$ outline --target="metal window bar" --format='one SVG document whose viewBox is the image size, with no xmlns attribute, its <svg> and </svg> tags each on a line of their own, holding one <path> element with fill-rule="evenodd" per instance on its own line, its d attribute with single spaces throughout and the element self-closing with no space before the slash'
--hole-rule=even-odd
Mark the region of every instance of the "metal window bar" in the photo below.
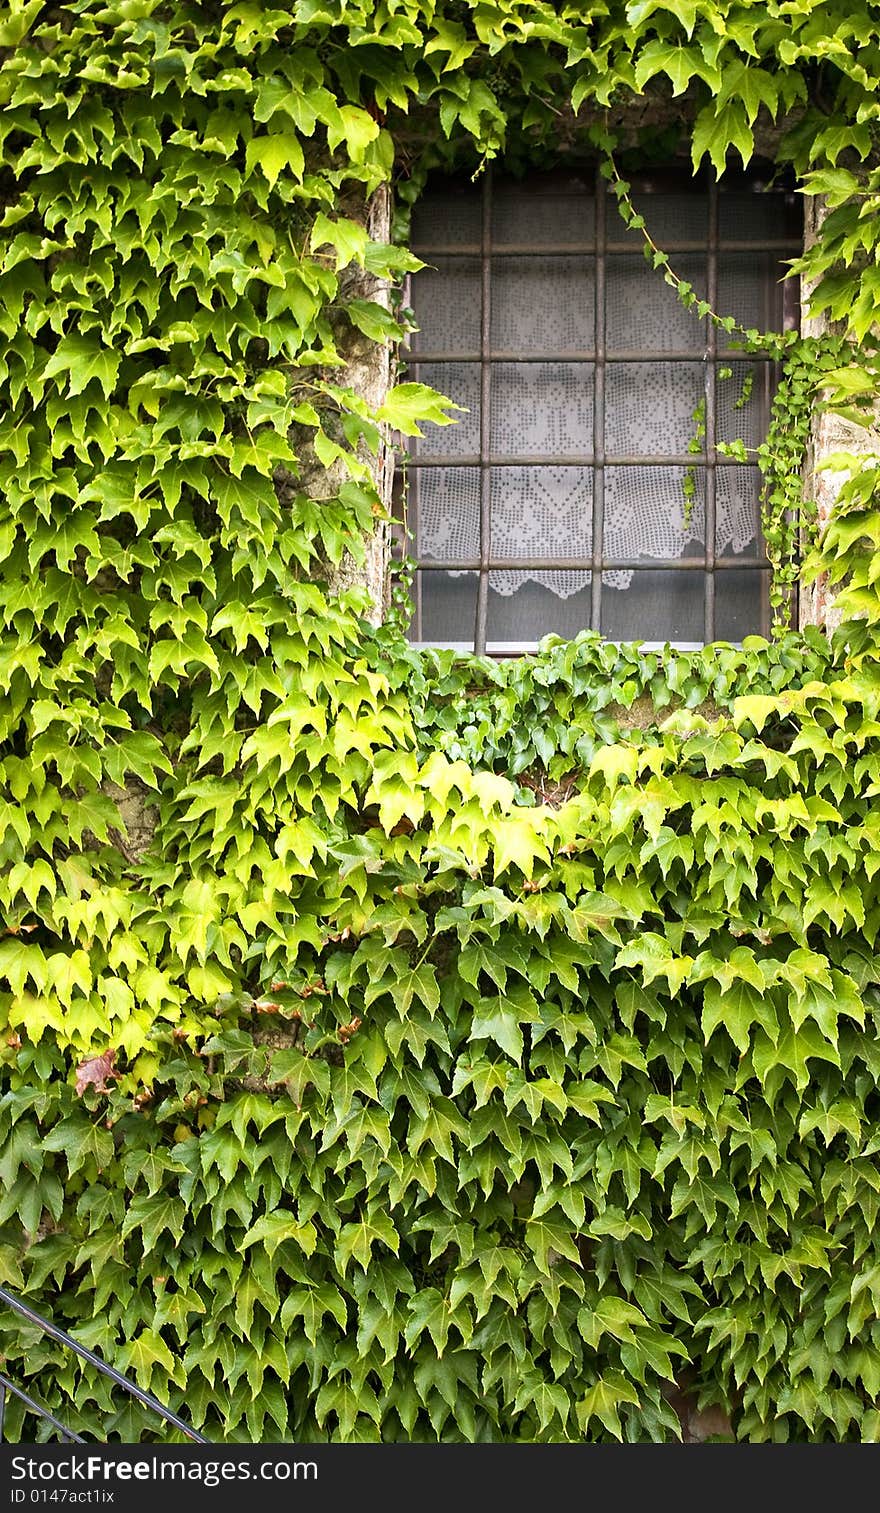
<svg viewBox="0 0 880 1513">
<path fill-rule="evenodd" d="M 209 1443 L 206 1439 L 151 1393 L 143 1389 L 56 1325 L 38 1313 L 31 1307 L 4 1287 L 0 1287 L 0 1303 L 11 1309 L 33 1326 L 94 1367 L 104 1376 L 127 1392 L 157 1417 L 178 1429 L 190 1440 L 197 1443 Z M 58 1429 L 63 1439 L 83 1443 L 82 1438 L 5 1376 L 0 1376 L 0 1442 L 3 1442 L 7 1392 L 11 1393 L 26 1405 L 29 1410 Z"/>
<path fill-rule="evenodd" d="M 411 516 L 412 539 L 416 544 L 416 551 L 419 556 L 421 487 L 421 470 L 415 467 L 404 481 L 406 492 L 406 500 L 405 523 L 409 513 Z M 422 631 L 423 621 L 423 579 L 420 572 L 416 572 L 413 579 L 415 640 L 420 642 L 423 637 Z M 408 274 L 405 298 L 406 306 L 412 306 L 412 291 L 411 276 Z M 406 555 L 406 543 L 404 539 L 404 555 Z M 418 370 L 413 374 L 418 379 Z"/>
<path fill-rule="evenodd" d="M 595 183 L 595 236 L 594 323 L 596 356 L 594 370 L 592 521 L 591 544 L 591 585 L 590 628 L 601 631 L 602 566 L 604 534 L 605 434 L 605 305 L 606 201 L 604 180 L 597 164 Z"/>
<path fill-rule="evenodd" d="M 413 522 L 415 533 L 415 539 L 418 540 L 418 536 L 420 512 L 421 469 L 414 469 L 412 475 L 412 488 L 410 496 L 410 501 L 413 512 Z M 421 574 L 417 572 L 414 579 L 415 609 L 416 639 L 422 640 L 423 606 L 423 582 Z"/>
<path fill-rule="evenodd" d="M 715 640 L 716 613 L 715 607 L 716 505 L 716 330 L 713 320 L 706 318 L 705 382 L 704 497 L 705 573 L 704 580 L 704 639 L 707 645 Z M 708 217 L 707 302 L 713 312 L 717 307 L 718 271 L 718 196 L 717 181 L 713 179 L 709 188 Z"/>
<path fill-rule="evenodd" d="M 596 350 L 576 350 L 552 352 L 520 352 L 513 350 L 491 349 L 488 354 L 490 362 L 499 362 L 523 364 L 543 364 L 555 362 L 594 364 L 597 360 Z M 649 360 L 693 363 L 700 360 L 696 351 L 662 351 L 647 353 L 642 349 L 619 351 L 605 350 L 604 359 L 606 363 L 629 363 Z M 412 357 L 410 362 L 440 364 L 447 363 L 478 362 L 482 359 L 480 351 L 440 351 L 420 350 Z M 715 355 L 720 360 L 768 364 L 771 360 L 764 354 L 758 354 L 732 349 L 719 349 Z"/>
<path fill-rule="evenodd" d="M 769 430 L 773 392 L 781 377 L 781 364 L 765 362 L 762 367 L 752 370 L 753 392 L 757 389 L 760 419 L 759 430 L 760 437 L 765 437 Z M 778 285 L 774 286 L 772 278 L 773 256 L 765 251 L 760 260 L 764 267 L 763 290 L 763 328 L 767 330 L 777 328 L 782 329 L 782 288 Z M 761 595 L 761 618 L 760 633 L 769 638 L 771 631 L 771 620 L 769 592 Z"/>
<path fill-rule="evenodd" d="M 706 466 L 705 455 L 687 453 L 645 454 L 622 454 L 604 453 L 603 458 L 605 466 L 666 468 L 674 465 L 693 467 L 698 470 Z M 491 467 L 525 466 L 582 467 L 595 465 L 596 457 L 592 451 L 581 455 L 549 457 L 545 454 L 488 454 Z M 415 473 L 440 467 L 479 466 L 481 454 L 449 454 L 422 458 L 412 465 Z M 715 459 L 715 466 L 743 467 L 736 459 L 720 453 Z"/>
<path fill-rule="evenodd" d="M 570 571 L 587 571 L 592 569 L 594 558 L 529 556 L 521 557 L 488 558 L 488 571 L 514 570 Z M 602 571 L 652 572 L 666 570 L 697 570 L 705 572 L 706 563 L 705 554 L 698 557 L 680 557 L 663 559 L 625 558 L 602 558 L 601 565 Z M 420 572 L 449 572 L 482 571 L 483 561 L 481 557 L 470 558 L 426 559 L 419 563 Z M 750 571 L 765 570 L 770 567 L 769 560 L 749 558 L 745 565 L 742 558 L 716 558 L 714 562 L 715 570 L 743 570 L 744 566 Z"/>
<path fill-rule="evenodd" d="M 717 371 L 722 362 L 752 363 L 760 400 L 762 435 L 766 430 L 776 366 L 768 355 L 720 345 L 715 325 L 707 319 L 704 364 L 705 437 L 702 453 L 614 454 L 605 451 L 605 371 L 608 363 L 700 363 L 699 350 L 608 350 L 606 346 L 606 276 L 608 255 L 638 252 L 633 242 L 609 239 L 607 227 L 608 190 L 598 167 L 595 176 L 595 227 L 593 239 L 548 245 L 512 242 L 495 245 L 492 234 L 493 190 L 491 168 L 483 176 L 480 205 L 480 243 L 413 242 L 422 258 L 478 256 L 480 268 L 480 350 L 414 349 L 409 359 L 416 378 L 423 364 L 479 363 L 481 406 L 479 452 L 410 457 L 416 549 L 414 639 L 423 640 L 423 572 L 474 572 L 478 575 L 474 638 L 475 652 L 486 653 L 490 572 L 501 570 L 591 571 L 590 626 L 602 629 L 602 579 L 606 571 L 703 571 L 703 631 L 707 645 L 716 635 L 715 573 L 723 569 L 765 574 L 771 565 L 765 557 L 716 557 L 717 468 L 743 466 L 737 459 L 717 452 Z M 494 348 L 491 343 L 492 265 L 497 258 L 580 254 L 589 255 L 594 261 L 594 344 L 590 350 L 532 352 Z M 593 366 L 593 429 L 591 449 L 579 455 L 495 454 L 492 450 L 491 415 L 492 365 L 497 362 L 525 364 L 573 363 Z M 701 557 L 656 560 L 606 558 L 604 551 L 604 474 L 606 467 L 692 468 L 704 481 L 704 549 Z M 492 474 L 494 469 L 551 465 L 555 468 L 590 468 L 592 475 L 592 548 L 590 558 L 535 554 L 500 558 L 492 554 Z M 419 481 L 423 469 L 479 468 L 479 556 L 439 560 L 425 558 L 420 548 L 418 523 Z M 777 321 L 787 329 L 798 322 L 793 279 L 783 283 L 781 294 L 771 286 L 772 263 L 802 250 L 800 242 L 790 237 L 737 241 L 719 236 L 719 188 L 713 179 L 708 190 L 708 228 L 704 240 L 668 240 L 663 243 L 668 252 L 700 252 L 706 256 L 707 300 L 712 309 L 717 307 L 719 255 L 726 253 L 760 253 L 766 327 Z M 762 630 L 768 626 L 767 593 L 762 596 Z"/>
<path fill-rule="evenodd" d="M 487 636 L 489 572 L 488 566 L 491 553 L 491 475 L 490 454 L 491 420 L 491 280 L 492 170 L 489 166 L 483 176 L 481 208 L 481 254 L 480 383 L 481 404 L 480 423 L 480 490 L 479 523 L 480 565 L 477 596 L 474 650 L 477 655 L 485 655 Z"/>
<path fill-rule="evenodd" d="M 783 331 L 798 331 L 800 327 L 800 309 L 798 281 L 794 278 L 788 278 L 781 285 L 779 296 L 780 322 Z M 788 607 L 789 619 L 792 624 L 797 624 L 798 606 L 798 586 L 792 583 L 788 590 Z M 777 383 L 781 376 L 781 366 L 777 364 L 774 369 L 775 378 Z M 768 414 L 772 396 L 768 397 Z M 799 540 L 798 549 L 802 546 Z"/>
<path fill-rule="evenodd" d="M 563 245 L 552 246 L 530 243 L 508 243 L 493 246 L 493 258 L 518 257 L 543 258 L 551 254 L 560 253 L 564 255 L 592 255 L 595 250 L 595 240 L 579 242 L 567 242 Z M 802 251 L 801 243 L 791 238 L 760 241 L 718 239 L 718 252 L 779 252 Z M 412 249 L 419 257 L 428 258 L 435 256 L 480 256 L 481 243 L 445 243 L 413 241 Z M 706 252 L 706 241 L 684 241 L 664 238 L 663 251 L 676 254 L 701 253 Z M 607 240 L 605 246 L 606 253 L 631 255 L 640 251 L 637 243 Z"/>
</svg>

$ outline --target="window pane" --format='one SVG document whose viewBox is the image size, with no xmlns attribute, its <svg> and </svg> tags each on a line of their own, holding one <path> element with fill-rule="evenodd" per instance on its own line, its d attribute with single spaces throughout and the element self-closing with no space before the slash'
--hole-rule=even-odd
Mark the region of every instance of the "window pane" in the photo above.
<svg viewBox="0 0 880 1513">
<path fill-rule="evenodd" d="M 708 196 L 697 192 L 678 193 L 634 193 L 630 196 L 634 209 L 644 218 L 645 228 L 655 242 L 662 246 L 670 242 L 695 242 L 705 244 L 708 237 Z M 617 211 L 614 194 L 609 196 L 607 226 L 607 238 L 609 242 L 630 242 L 639 249 L 644 244 L 644 234 L 638 230 L 630 231 Z"/>
<path fill-rule="evenodd" d="M 591 352 L 594 344 L 594 266 L 591 257 L 552 257 L 530 258 L 508 257 L 495 260 L 492 267 L 491 322 L 491 346 L 495 351 L 536 353 Z"/>
<path fill-rule="evenodd" d="M 413 277 L 412 296 L 420 330 L 411 337 L 412 351 L 434 351 L 478 355 L 480 350 L 481 299 L 480 264 L 476 258 L 438 257 L 435 268 L 426 268 Z"/>
<path fill-rule="evenodd" d="M 414 457 L 479 455 L 480 449 L 480 365 L 476 363 L 455 363 L 433 364 L 419 364 L 417 376 L 419 381 L 431 386 L 466 408 L 466 413 L 455 412 L 455 422 L 452 426 L 423 425 L 423 438 L 412 438 L 409 444 Z"/>
<path fill-rule="evenodd" d="M 695 496 L 689 501 L 686 486 L 687 469 L 680 467 L 618 468 L 608 467 L 605 476 L 604 558 L 615 560 L 667 560 L 686 555 L 700 555 L 704 550 L 703 487 L 702 468 L 693 469 Z"/>
<path fill-rule="evenodd" d="M 704 369 L 699 365 L 682 362 L 672 363 L 610 363 L 606 370 L 606 402 L 605 443 L 607 455 L 670 455 L 686 453 L 696 433 L 695 410 L 705 396 Z"/>
<path fill-rule="evenodd" d="M 479 556 L 480 474 L 478 468 L 441 467 L 436 469 L 413 470 L 410 515 L 416 538 L 416 553 L 419 559 L 436 561 L 472 559 Z"/>
<path fill-rule="evenodd" d="M 556 456 L 591 455 L 593 450 L 593 404 L 594 370 L 592 364 L 495 363 L 491 373 L 491 450 L 494 456 L 547 455 L 549 461 Z"/>
<path fill-rule="evenodd" d="M 592 472 L 586 468 L 534 468 L 498 467 L 491 472 L 491 558 L 590 558 L 592 543 Z M 569 575 L 548 570 L 541 572 L 539 581 L 555 586 L 560 594 L 571 590 Z M 521 574 L 506 574 L 503 586 L 497 574 L 493 579 L 495 588 L 509 588 L 521 581 Z"/>
<path fill-rule="evenodd" d="M 433 189 L 419 200 L 413 209 L 411 235 L 411 244 L 414 249 L 467 243 L 480 245 L 481 237 L 481 191 L 469 184 L 457 188 Z"/>
<path fill-rule="evenodd" d="M 651 268 L 643 256 L 609 255 L 606 272 L 606 345 L 609 352 L 630 352 L 674 350 L 702 352 L 706 341 L 705 322 L 683 308 L 674 290 L 665 284 L 661 274 Z M 686 254 L 677 258 L 675 266 L 680 276 L 692 285 L 701 299 L 706 293 L 706 257 Z"/>
<path fill-rule="evenodd" d="M 802 234 L 800 206 L 794 193 L 750 191 L 720 192 L 719 197 L 719 234 L 722 241 L 779 240 L 789 238 L 797 242 Z"/>
<path fill-rule="evenodd" d="M 589 574 L 569 574 L 564 596 L 543 585 L 530 580 L 524 582 L 512 592 L 499 593 L 490 586 L 488 600 L 487 635 L 488 646 L 532 645 L 548 634 L 554 633 L 570 639 L 590 625 L 591 591 L 589 585 Z"/>
<path fill-rule="evenodd" d="M 614 640 L 633 640 L 703 642 L 704 618 L 704 573 L 698 570 L 678 571 L 658 571 L 644 570 L 625 575 L 608 573 L 603 574 L 601 630 L 604 636 Z M 621 581 L 625 576 L 630 580 L 625 584 Z"/>
<path fill-rule="evenodd" d="M 563 248 L 570 244 L 582 245 L 593 240 L 595 235 L 595 210 L 592 175 L 587 179 L 572 179 L 567 193 L 557 188 L 558 181 L 554 175 L 546 192 L 541 192 L 541 179 L 533 179 L 524 184 L 498 184 L 493 193 L 492 240 L 493 247 L 525 244 L 536 247 Z"/>
<path fill-rule="evenodd" d="M 748 329 L 777 329 L 779 325 L 778 303 L 782 295 L 776 283 L 782 271 L 774 254 L 753 252 L 737 253 L 719 253 L 718 266 L 718 313 L 723 316 L 732 315 L 738 324 Z"/>
<path fill-rule="evenodd" d="M 421 608 L 421 634 L 414 630 L 417 639 L 429 642 L 445 642 L 473 648 L 479 574 L 475 572 L 453 573 L 442 571 L 417 572 L 414 588 L 417 608 Z"/>
<path fill-rule="evenodd" d="M 743 555 L 748 558 L 756 558 L 765 555 L 761 537 L 759 505 L 761 477 L 757 467 L 724 466 L 716 470 L 716 552 L 718 556 Z"/>
<path fill-rule="evenodd" d="M 740 641 L 747 635 L 769 633 L 769 614 L 768 610 L 769 574 L 766 570 L 733 569 L 718 572 L 715 576 L 715 600 L 716 638 L 720 640 Z"/>
<path fill-rule="evenodd" d="M 719 372 L 730 370 L 730 378 L 716 377 L 717 440 L 722 441 L 741 439 L 748 447 L 756 448 L 766 435 L 770 397 L 769 387 L 770 365 L 765 362 L 748 363 L 731 361 L 718 363 Z"/>
</svg>

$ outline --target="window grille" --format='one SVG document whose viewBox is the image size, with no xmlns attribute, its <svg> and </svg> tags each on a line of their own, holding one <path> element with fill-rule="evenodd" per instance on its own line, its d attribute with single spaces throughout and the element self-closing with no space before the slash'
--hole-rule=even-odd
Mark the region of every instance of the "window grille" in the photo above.
<svg viewBox="0 0 880 1513">
<path fill-rule="evenodd" d="M 416 562 L 412 639 L 499 654 L 529 651 L 550 630 L 570 637 L 589 625 L 611 639 L 697 645 L 769 630 L 768 567 L 760 538 L 758 469 L 718 452 L 718 443 L 739 437 L 755 448 L 766 433 L 776 370 L 769 357 L 730 348 L 712 323 L 682 308 L 674 292 L 644 258 L 641 235 L 624 227 L 603 175 L 541 174 L 519 182 L 485 173 L 481 186 L 448 182 L 427 191 L 414 212 L 412 248 L 430 266 L 412 279 L 410 297 L 419 327 L 407 355 L 410 374 L 468 407 L 453 428 L 428 427 L 407 461 L 407 523 Z M 802 251 L 796 196 L 742 177 L 724 188 L 660 172 L 632 179 L 634 202 L 656 242 L 672 255 L 673 268 L 714 308 L 749 328 L 780 329 L 797 323 L 796 280 L 784 278 L 783 260 Z"/>
</svg>

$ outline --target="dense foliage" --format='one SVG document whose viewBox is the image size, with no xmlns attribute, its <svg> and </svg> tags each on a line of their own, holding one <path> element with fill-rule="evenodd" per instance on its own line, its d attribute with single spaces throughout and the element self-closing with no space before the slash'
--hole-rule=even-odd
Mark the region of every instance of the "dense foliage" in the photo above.
<svg viewBox="0 0 880 1513">
<path fill-rule="evenodd" d="M 299 0 L 281 7 L 168 0 L 15 0 L 2 21 L 1 505 L 2 870 L 1 1276 L 217 1438 L 668 1439 L 679 1431 L 668 1392 L 685 1367 L 703 1401 L 725 1403 L 741 1438 L 880 1438 L 879 1083 L 880 786 L 876 458 L 849 458 L 849 478 L 813 565 L 832 570 L 849 622 L 831 646 L 817 631 L 687 655 L 550 640 L 537 658 L 501 666 L 409 649 L 396 620 L 372 630 L 357 592 L 335 593 L 327 570 L 360 545 L 379 504 L 364 455 L 383 428 L 447 418 L 437 397 L 403 380 L 376 413 L 333 377 L 348 332 L 392 340 L 401 328 L 381 303 L 350 292 L 351 267 L 394 280 L 415 262 L 403 247 L 373 244 L 352 205 L 390 178 L 400 139 L 411 193 L 428 165 L 544 140 L 568 97 L 599 144 L 615 111 L 647 89 L 685 99 L 696 161 L 751 156 L 755 123 L 788 116 L 779 153 L 833 208 L 803 266 L 841 331 L 840 366 L 822 374 L 839 411 L 863 419 L 877 389 L 879 5 L 693 0 L 555 6 L 536 0 Z M 2 1322 L 10 1367 L 87 1435 L 107 1424 L 107 1387 L 16 1323 Z M 310 498 L 294 446 L 344 473 L 334 497 Z M 149 845 L 133 837 L 140 793 L 155 795 Z M 125 1406 L 111 1422 L 125 1438 L 143 1431 L 139 1410 Z M 779 486 L 789 500 L 799 459 L 787 452 Z"/>
</svg>

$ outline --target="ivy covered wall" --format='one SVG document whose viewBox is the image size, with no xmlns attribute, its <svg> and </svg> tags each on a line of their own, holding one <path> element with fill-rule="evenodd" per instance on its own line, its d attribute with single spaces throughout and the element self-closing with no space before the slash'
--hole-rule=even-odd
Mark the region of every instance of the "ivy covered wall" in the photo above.
<svg viewBox="0 0 880 1513">
<path fill-rule="evenodd" d="M 778 154 L 830 211 L 800 267 L 835 332 L 782 344 L 789 376 L 765 461 L 767 530 L 784 584 L 796 534 L 811 527 L 801 479 L 814 405 L 857 426 L 870 419 L 876 388 L 879 6 L 686 0 L 556 6 L 529 0 L 183 4 L 162 0 L 25 0 L 0 23 L 2 126 L 0 637 L 3 857 L 0 1263 L 3 1279 L 218 1439 L 674 1439 L 702 1403 L 739 1439 L 876 1439 L 880 1433 L 878 1077 L 880 790 L 876 456 L 838 458 L 839 491 L 810 558 L 837 594 L 842 623 L 832 642 L 814 629 L 686 655 L 550 639 L 535 658 L 498 665 L 414 650 L 354 578 L 385 525 L 388 433 L 451 418 L 443 399 L 405 380 L 367 391 L 401 332 L 392 291 L 416 261 L 381 225 L 390 180 L 402 205 L 431 165 L 546 147 L 563 98 L 591 150 L 615 154 L 619 118 L 651 98 L 686 101 L 694 164 L 750 158 L 756 132 L 780 123 Z M 15 1321 L 2 1320 L 7 1368 L 85 1435 L 147 1433 L 139 1412 Z"/>
</svg>

